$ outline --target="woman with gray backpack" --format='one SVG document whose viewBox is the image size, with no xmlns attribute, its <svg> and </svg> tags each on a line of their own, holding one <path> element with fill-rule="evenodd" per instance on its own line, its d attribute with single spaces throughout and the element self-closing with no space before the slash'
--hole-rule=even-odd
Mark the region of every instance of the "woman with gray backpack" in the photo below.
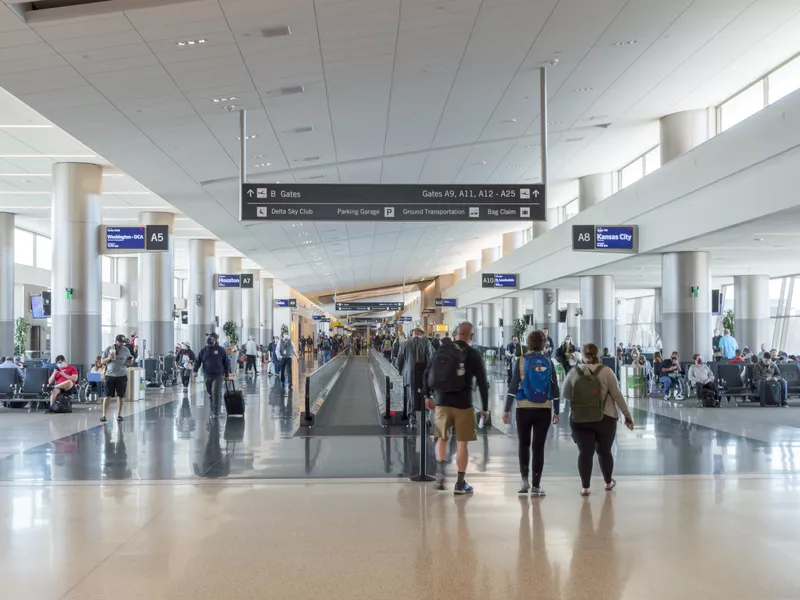
<svg viewBox="0 0 800 600">
<path fill-rule="evenodd" d="M 581 496 L 588 496 L 595 452 L 596 452 L 605 483 L 605 491 L 611 491 L 617 485 L 613 477 L 614 459 L 611 451 L 615 438 L 620 411 L 623 414 L 626 426 L 633 431 L 634 422 L 624 398 L 619 389 L 615 375 L 612 370 L 602 364 L 599 349 L 595 344 L 587 344 L 583 346 L 584 364 L 571 369 L 563 384 L 562 390 L 564 398 L 570 401 L 570 424 L 573 438 L 579 449 L 578 468 L 582 484 Z"/>
</svg>

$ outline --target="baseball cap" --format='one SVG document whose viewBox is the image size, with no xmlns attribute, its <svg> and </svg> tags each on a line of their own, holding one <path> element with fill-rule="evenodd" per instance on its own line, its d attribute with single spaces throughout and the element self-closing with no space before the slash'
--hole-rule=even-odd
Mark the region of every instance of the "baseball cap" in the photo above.
<svg viewBox="0 0 800 600">
<path fill-rule="evenodd" d="M 116 342 L 126 342 L 126 336 L 122 334 L 118 334 L 115 339 Z"/>
</svg>

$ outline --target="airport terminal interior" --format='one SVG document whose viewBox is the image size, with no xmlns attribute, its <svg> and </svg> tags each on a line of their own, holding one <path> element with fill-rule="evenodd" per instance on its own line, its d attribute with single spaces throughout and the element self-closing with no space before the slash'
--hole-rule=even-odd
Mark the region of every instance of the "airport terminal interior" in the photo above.
<svg viewBox="0 0 800 600">
<path fill-rule="evenodd" d="M 791 0 L 5 0 L 0 3 L 0 535 L 0 597 L 45 600 L 393 598 L 658 600 L 678 598 L 779 600 L 798 597 L 800 516 L 800 177 L 800 1 Z"/>
</svg>

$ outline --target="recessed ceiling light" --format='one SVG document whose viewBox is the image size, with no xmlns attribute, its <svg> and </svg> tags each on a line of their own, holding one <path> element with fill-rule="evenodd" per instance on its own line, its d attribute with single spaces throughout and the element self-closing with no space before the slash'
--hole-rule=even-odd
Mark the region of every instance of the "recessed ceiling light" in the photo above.
<svg viewBox="0 0 800 600">
<path fill-rule="evenodd" d="M 513 123 L 517 122 L 517 119 L 515 118 L 510 118 L 512 119 L 507 119 L 502 122 L 509 123 Z"/>
<path fill-rule="evenodd" d="M 294 86 L 288 86 L 268 91 L 263 95 L 272 96 L 283 96 L 304 93 L 305 89 L 303 85 L 296 85 Z"/>
<path fill-rule="evenodd" d="M 261 163 L 253 165 L 255 168 L 259 168 L 271 166 L 272 163 Z"/>
<path fill-rule="evenodd" d="M 612 46 L 618 47 L 620 46 L 624 46 L 636 44 L 639 41 L 634 39 L 635 40 L 631 40 L 619 41 L 613 43 Z"/>
<path fill-rule="evenodd" d="M 313 132 L 315 130 L 314 126 L 303 126 L 305 127 L 300 127 L 291 129 L 285 132 L 286 133 L 302 134 L 303 133 Z"/>
<path fill-rule="evenodd" d="M 200 38 L 202 39 L 192 40 L 182 40 L 177 42 L 176 45 L 182 47 L 187 45 L 191 46 L 199 44 L 204 44 L 208 41 L 204 38 Z"/>
<path fill-rule="evenodd" d="M 215 103 L 234 101 L 238 100 L 238 97 L 234 96 L 229 96 L 231 97 L 222 97 L 214 98 L 211 100 Z"/>
<path fill-rule="evenodd" d="M 0 125 L 0 129 L 19 129 L 30 128 L 34 129 L 41 128 L 51 128 L 54 126 L 45 124 L 44 125 L 38 124 L 15 124 L 17 125 L 11 124 L 13 125 Z"/>
<path fill-rule="evenodd" d="M 763 238 L 759 238 L 757 237 L 752 239 L 755 239 L 753 240 L 759 242 L 763 241 Z"/>
<path fill-rule="evenodd" d="M 255 155 L 254 154 L 253 159 L 257 160 L 259 159 L 263 159 L 264 157 L 264 155 Z"/>
<path fill-rule="evenodd" d="M 245 136 L 245 140 L 249 140 L 257 138 L 257 134 L 251 134 L 253 135 L 249 135 Z M 237 135 L 237 140 L 239 140 L 242 138 L 238 136 Z"/>
<path fill-rule="evenodd" d="M 571 138 L 566 140 L 566 142 L 576 142 L 580 141 L 584 139 L 583 137 L 579 137 L 575 138 Z"/>
<path fill-rule="evenodd" d="M 593 87 L 585 87 L 583 88 L 579 88 L 572 90 L 575 92 L 586 92 L 593 91 Z"/>
<path fill-rule="evenodd" d="M 549 121 L 548 124 L 550 126 L 560 125 L 564 123 L 560 121 Z"/>
<path fill-rule="evenodd" d="M 291 35 L 291 31 L 289 25 L 285 25 L 281 26 L 277 26 L 268 28 L 261 29 L 262 37 L 266 38 L 277 37 Z"/>
</svg>

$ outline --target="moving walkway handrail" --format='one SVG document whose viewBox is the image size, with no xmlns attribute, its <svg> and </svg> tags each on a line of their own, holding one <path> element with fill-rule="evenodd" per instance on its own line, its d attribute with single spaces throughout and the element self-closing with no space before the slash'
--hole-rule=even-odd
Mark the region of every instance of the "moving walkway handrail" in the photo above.
<svg viewBox="0 0 800 600">
<path fill-rule="evenodd" d="M 301 424 L 309 426 L 313 424 L 314 416 L 312 409 L 312 405 L 317 401 L 317 397 L 323 392 L 330 379 L 342 368 L 343 364 L 347 359 L 347 355 L 343 354 L 338 354 L 322 365 L 305 377 L 305 409 L 301 415 Z M 318 388 L 312 394 L 312 386 L 316 385 L 318 380 L 322 380 Z M 344 361 L 340 360 L 344 357 Z"/>
</svg>

